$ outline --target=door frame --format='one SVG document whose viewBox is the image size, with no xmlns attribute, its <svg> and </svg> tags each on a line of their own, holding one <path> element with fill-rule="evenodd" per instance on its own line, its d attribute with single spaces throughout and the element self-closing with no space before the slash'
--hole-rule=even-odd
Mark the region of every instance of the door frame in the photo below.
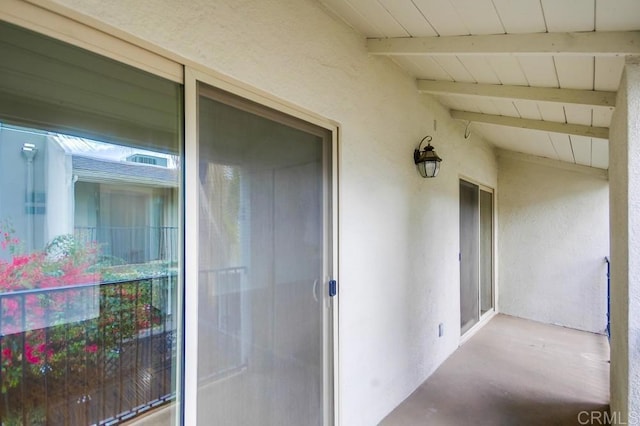
<svg viewBox="0 0 640 426">
<path fill-rule="evenodd" d="M 325 267 L 330 276 L 326 279 L 338 280 L 338 160 L 339 152 L 338 147 L 340 129 L 338 124 L 250 86 L 213 72 L 205 72 L 185 65 L 184 76 L 185 104 L 185 158 L 184 173 L 185 191 L 185 220 L 185 246 L 184 333 L 184 347 L 181 365 L 190 367 L 182 369 L 184 376 L 180 379 L 183 386 L 183 420 L 185 425 L 195 425 L 197 416 L 198 356 L 198 222 L 194 217 L 198 209 L 198 129 L 197 125 L 198 107 L 197 83 L 201 82 L 261 105 L 289 115 L 331 131 L 331 159 L 329 181 L 330 188 L 325 188 L 324 199 L 330 203 L 329 209 L 323 209 L 323 220 L 328 229 L 326 245 L 329 255 L 330 264 Z M 325 383 L 332 383 L 332 389 L 325 388 L 324 398 L 325 426 L 339 425 L 339 295 L 329 299 L 331 317 L 323 321 L 324 333 L 328 338 L 323 344 L 324 360 L 323 374 Z M 333 398 L 328 395 L 331 390 Z M 328 371 L 332 372 L 331 378 Z"/>
<path fill-rule="evenodd" d="M 492 194 L 492 245 L 491 249 L 492 263 L 492 272 L 491 276 L 492 282 L 492 309 L 483 314 L 481 313 L 480 286 L 478 291 L 479 313 L 479 321 L 459 337 L 459 346 L 465 342 L 487 323 L 491 318 L 497 314 L 498 310 L 498 298 L 497 275 L 498 266 L 497 261 L 497 203 L 497 190 L 489 185 L 483 183 L 477 180 L 461 174 L 458 174 L 458 191 L 461 180 L 472 184 L 478 186 L 478 191 L 482 190 Z M 460 216 L 459 202 L 460 204 L 460 193 L 458 192 L 458 212 Z M 480 243 L 480 232 L 478 232 L 478 240 Z M 480 202 L 480 197 L 478 197 L 478 207 Z M 460 288 L 460 281 L 457 286 Z M 459 226 L 457 231 L 460 232 Z"/>
</svg>

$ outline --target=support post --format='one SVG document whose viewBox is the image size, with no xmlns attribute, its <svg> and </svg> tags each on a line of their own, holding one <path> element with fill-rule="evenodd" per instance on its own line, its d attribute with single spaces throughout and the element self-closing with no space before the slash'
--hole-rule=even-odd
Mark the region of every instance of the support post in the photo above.
<svg viewBox="0 0 640 426">
<path fill-rule="evenodd" d="M 610 379 L 611 401 L 611 414 L 614 424 L 631 424 L 630 420 L 640 418 L 640 56 L 628 56 L 626 61 L 610 129 L 609 153 L 610 157 L 610 221 L 611 261 L 611 368 Z"/>
</svg>

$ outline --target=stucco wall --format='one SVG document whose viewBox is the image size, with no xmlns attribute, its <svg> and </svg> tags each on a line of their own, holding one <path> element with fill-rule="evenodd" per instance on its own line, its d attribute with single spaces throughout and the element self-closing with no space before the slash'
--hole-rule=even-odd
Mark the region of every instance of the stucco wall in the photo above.
<svg viewBox="0 0 640 426">
<path fill-rule="evenodd" d="M 561 163 L 501 151 L 499 157 L 499 191 L 498 195 L 500 260 L 498 277 L 500 281 L 499 308 L 502 313 L 588 331 L 603 333 L 606 326 L 606 265 L 603 258 L 609 255 L 609 187 L 605 172 L 579 167 L 570 167 Z"/>
<path fill-rule="evenodd" d="M 616 107 L 610 128 L 610 178 L 611 186 L 610 203 L 611 215 L 612 295 L 611 299 L 612 317 L 611 358 L 611 412 L 618 415 L 619 424 L 634 424 L 640 419 L 640 170 L 638 166 L 640 162 L 640 100 L 640 57 L 632 57 L 627 59 L 616 101 Z"/>
<path fill-rule="evenodd" d="M 340 396 L 341 424 L 351 426 L 376 424 L 419 385 L 459 344 L 458 181 L 459 173 L 494 188 L 497 183 L 497 166 L 493 149 L 476 136 L 464 141 L 462 124 L 451 121 L 448 112 L 428 96 L 418 95 L 415 81 L 388 59 L 368 56 L 364 39 L 314 1 L 288 0 L 161 0 L 150 2 L 132 2 L 128 0 L 57 0 L 58 2 L 186 57 L 335 121 L 341 124 L 340 158 L 339 162 L 340 218 Z M 434 180 L 421 179 L 412 164 L 412 151 L 421 137 L 432 133 L 438 154 L 444 158 L 440 175 Z M 445 336 L 438 338 L 438 323 L 444 323 Z M 433 119 L 437 119 L 437 133 L 433 131 Z"/>
</svg>

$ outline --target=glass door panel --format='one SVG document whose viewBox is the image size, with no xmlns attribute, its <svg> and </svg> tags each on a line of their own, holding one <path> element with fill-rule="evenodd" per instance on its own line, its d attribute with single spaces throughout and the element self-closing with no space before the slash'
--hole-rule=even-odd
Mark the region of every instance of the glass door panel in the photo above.
<svg viewBox="0 0 640 426">
<path fill-rule="evenodd" d="M 493 212 L 493 193 L 481 189 L 480 192 L 480 254 L 480 302 L 481 316 L 493 308 Z"/>
<path fill-rule="evenodd" d="M 23 28 L 0 21 L 0 201 L 0 425 L 69 425 L 112 424 L 129 421 L 168 425 L 179 424 L 175 408 L 181 403 L 179 371 L 182 336 L 178 322 L 183 313 L 178 300 L 182 295 L 182 215 L 183 87 L 179 84 Z"/>
<path fill-rule="evenodd" d="M 479 289 L 479 247 L 478 232 L 479 228 L 478 205 L 478 186 L 461 180 L 460 185 L 460 300 L 461 322 L 461 334 L 463 334 L 479 321 L 478 293 Z"/>
<path fill-rule="evenodd" d="M 326 425 L 325 400 L 327 394 L 325 346 L 329 304 L 326 284 L 328 272 L 327 215 L 328 161 L 332 135 L 327 131 L 205 85 L 198 84 L 198 240 L 198 363 L 197 418 L 199 424 L 234 425 Z"/>
</svg>

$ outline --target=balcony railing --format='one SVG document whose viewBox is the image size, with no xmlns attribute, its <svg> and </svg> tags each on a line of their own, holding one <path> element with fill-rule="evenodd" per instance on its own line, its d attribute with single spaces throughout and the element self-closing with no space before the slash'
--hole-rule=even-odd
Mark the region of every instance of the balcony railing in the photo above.
<svg viewBox="0 0 640 426">
<path fill-rule="evenodd" d="M 0 425 L 59 425 L 116 424 L 175 398 L 176 349 L 175 276 L 166 276 L 116 282 L 14 291 L 0 294 L 0 380 L 2 387 L 0 402 Z"/>
<path fill-rule="evenodd" d="M 140 227 L 75 227 L 74 236 L 79 243 L 95 242 L 100 246 L 100 250 L 103 255 L 112 257 L 114 260 L 129 264 L 136 264 L 159 260 L 163 261 L 176 262 L 179 256 L 176 250 L 178 246 L 178 227 L 162 227 L 142 226 Z"/>
</svg>

